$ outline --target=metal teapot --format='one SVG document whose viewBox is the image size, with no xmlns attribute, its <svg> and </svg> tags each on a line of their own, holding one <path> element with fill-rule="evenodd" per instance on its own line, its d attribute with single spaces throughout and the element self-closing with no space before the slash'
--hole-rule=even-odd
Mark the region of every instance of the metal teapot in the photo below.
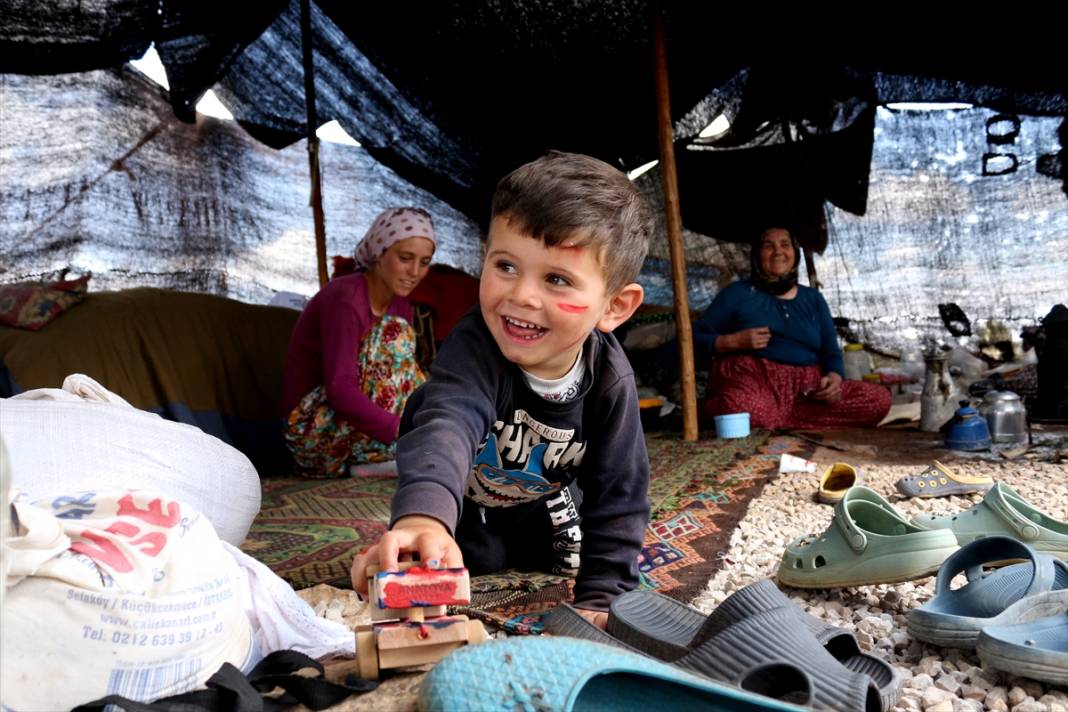
<svg viewBox="0 0 1068 712">
<path fill-rule="evenodd" d="M 944 424 L 954 416 L 960 395 L 960 390 L 949 372 L 948 355 L 942 351 L 932 350 L 924 354 L 926 369 L 925 378 L 921 398 L 921 413 L 920 430 L 927 432 L 938 432 Z"/>
<path fill-rule="evenodd" d="M 986 393 L 979 408 L 979 414 L 986 419 L 993 442 L 1026 442 L 1028 438 L 1028 428 L 1025 408 L 1018 395 L 1010 391 L 999 391 L 993 390 Z"/>
</svg>

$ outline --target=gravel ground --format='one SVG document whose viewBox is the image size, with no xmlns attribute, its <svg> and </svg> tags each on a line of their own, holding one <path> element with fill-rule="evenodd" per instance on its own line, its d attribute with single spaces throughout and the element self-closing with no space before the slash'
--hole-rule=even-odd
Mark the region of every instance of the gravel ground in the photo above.
<svg viewBox="0 0 1068 712">
<path fill-rule="evenodd" d="M 984 669 L 974 651 L 934 647 L 911 639 L 907 633 L 907 613 L 934 595 L 934 576 L 906 583 L 827 590 L 784 589 L 790 597 L 810 614 L 855 632 L 862 648 L 894 665 L 903 680 L 903 693 L 896 710 L 942 712 L 982 709 L 1018 712 L 1068 712 L 1068 689 Z M 713 609 L 732 592 L 758 579 L 774 576 L 786 544 L 800 535 L 823 532 L 832 520 L 833 507 L 816 502 L 818 474 L 792 473 L 777 476 L 754 501 L 730 541 L 723 566 L 693 605 L 706 612 Z M 990 476 L 1009 485 L 1034 506 L 1062 521 L 1068 520 L 1068 467 L 1056 464 L 974 461 L 951 464 L 962 473 Z M 909 518 L 923 513 L 952 514 L 966 509 L 983 500 L 981 495 L 911 500 L 898 496 L 893 486 L 897 479 L 924 469 L 913 465 L 861 464 L 868 486 L 878 492 Z M 813 457 L 823 466 L 837 460 L 852 461 L 847 454 L 820 449 Z"/>
</svg>

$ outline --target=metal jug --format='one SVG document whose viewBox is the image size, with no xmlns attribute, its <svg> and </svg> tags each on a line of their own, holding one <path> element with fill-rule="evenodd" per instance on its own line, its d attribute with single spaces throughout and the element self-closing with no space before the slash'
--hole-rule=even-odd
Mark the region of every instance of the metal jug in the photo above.
<svg viewBox="0 0 1068 712">
<path fill-rule="evenodd" d="M 948 357 L 946 353 L 935 350 L 925 354 L 926 374 L 921 399 L 921 411 L 920 430 L 927 432 L 937 432 L 954 415 L 960 395 L 960 391 L 949 372 Z"/>
<path fill-rule="evenodd" d="M 1025 408 L 1018 395 L 1010 391 L 994 391 L 987 392 L 979 409 L 979 414 L 986 419 L 993 442 L 1024 442 L 1028 440 L 1028 428 Z"/>
</svg>

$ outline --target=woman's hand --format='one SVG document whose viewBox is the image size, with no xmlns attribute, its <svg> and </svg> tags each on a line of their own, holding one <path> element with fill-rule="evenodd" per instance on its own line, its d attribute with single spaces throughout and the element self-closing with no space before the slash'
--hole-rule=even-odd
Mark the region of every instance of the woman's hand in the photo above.
<svg viewBox="0 0 1068 712">
<path fill-rule="evenodd" d="M 717 337 L 715 347 L 717 351 L 730 351 L 759 350 L 765 348 L 770 341 L 771 337 L 770 329 L 766 326 L 747 329 Z"/>
<path fill-rule="evenodd" d="M 830 372 L 821 378 L 818 389 L 814 391 L 810 394 L 812 399 L 822 401 L 835 402 L 841 399 L 842 395 L 841 388 L 842 378 L 837 372 Z"/>
<path fill-rule="evenodd" d="M 457 568 L 463 566 L 463 559 L 459 547 L 441 522 L 431 517 L 413 515 L 400 518 L 389 531 L 384 534 L 378 543 L 366 549 L 356 556 L 350 571 L 353 588 L 362 595 L 367 595 L 367 566 L 376 565 L 380 571 L 396 570 L 401 552 L 418 552 L 420 561 L 430 568 Z"/>
</svg>

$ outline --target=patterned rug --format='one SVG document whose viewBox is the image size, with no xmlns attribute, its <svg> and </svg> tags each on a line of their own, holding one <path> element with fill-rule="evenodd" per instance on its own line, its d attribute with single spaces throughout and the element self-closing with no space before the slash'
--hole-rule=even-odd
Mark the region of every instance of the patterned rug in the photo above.
<svg viewBox="0 0 1068 712">
<path fill-rule="evenodd" d="M 650 497 L 652 513 L 639 565 L 642 587 L 657 590 L 687 603 L 699 594 L 722 564 L 721 555 L 734 528 L 777 467 L 779 456 L 784 452 L 806 457 L 812 446 L 789 436 L 770 437 L 760 430 L 743 439 L 722 440 L 706 437 L 694 443 L 683 442 L 675 434 L 651 434 L 646 437 L 651 465 Z M 367 474 L 341 480 L 271 479 L 263 480 L 263 507 L 241 549 L 263 562 L 298 589 L 324 583 L 341 588 L 350 587 L 349 570 L 355 551 L 379 539 L 389 519 L 389 501 L 395 486 L 395 476 L 384 474 Z M 547 574 L 513 571 L 472 579 L 472 604 L 456 610 L 517 633 L 540 633 L 544 613 L 571 596 L 571 581 Z"/>
<path fill-rule="evenodd" d="M 266 565 L 298 590 L 324 583 L 340 588 L 351 588 L 349 570 L 356 551 L 377 541 L 385 531 L 389 520 L 390 501 L 396 485 L 396 476 L 378 474 L 331 480 L 318 480 L 295 477 L 262 479 L 262 506 L 241 549 Z"/>
</svg>

